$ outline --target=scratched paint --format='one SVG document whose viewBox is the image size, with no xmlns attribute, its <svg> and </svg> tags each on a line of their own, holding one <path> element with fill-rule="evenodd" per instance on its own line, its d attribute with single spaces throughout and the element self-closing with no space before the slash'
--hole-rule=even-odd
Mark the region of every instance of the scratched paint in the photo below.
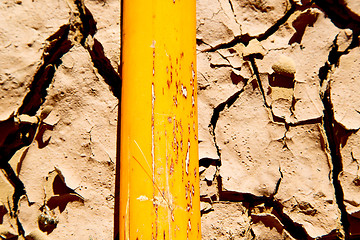
<svg viewBox="0 0 360 240">
<path fill-rule="evenodd" d="M 198 162 L 196 80 L 196 44 L 195 7 L 196 1 L 188 0 L 163 2 L 158 5 L 156 1 L 135 0 L 123 2 L 122 71 L 123 82 L 121 124 L 120 222 L 120 239 L 188 239 L 195 240 L 201 238 L 200 227 L 200 208 Z"/>
</svg>

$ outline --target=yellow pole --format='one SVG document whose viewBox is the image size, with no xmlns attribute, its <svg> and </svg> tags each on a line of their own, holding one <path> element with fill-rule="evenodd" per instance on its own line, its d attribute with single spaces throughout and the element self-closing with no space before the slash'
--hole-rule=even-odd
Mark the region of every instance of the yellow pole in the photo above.
<svg viewBox="0 0 360 240">
<path fill-rule="evenodd" d="M 200 229 L 200 213 L 198 159 L 196 60 L 196 25 L 195 0 L 123 0 L 122 31 L 122 71 L 123 85 L 121 105 L 120 192 L 120 239 L 143 240 L 161 239 L 194 240 L 201 238 Z"/>
</svg>

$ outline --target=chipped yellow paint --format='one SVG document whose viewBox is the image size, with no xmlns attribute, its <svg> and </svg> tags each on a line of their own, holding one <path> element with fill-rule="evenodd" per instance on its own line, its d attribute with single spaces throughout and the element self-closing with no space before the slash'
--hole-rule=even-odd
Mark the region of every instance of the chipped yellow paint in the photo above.
<svg viewBox="0 0 360 240">
<path fill-rule="evenodd" d="M 201 238 L 200 229 L 200 213 L 198 159 L 196 81 L 196 37 L 195 0 L 132 0 L 123 2 L 122 51 L 122 69 L 123 85 L 121 105 L 121 128 L 120 201 L 120 239 L 188 239 L 195 240 Z"/>
</svg>

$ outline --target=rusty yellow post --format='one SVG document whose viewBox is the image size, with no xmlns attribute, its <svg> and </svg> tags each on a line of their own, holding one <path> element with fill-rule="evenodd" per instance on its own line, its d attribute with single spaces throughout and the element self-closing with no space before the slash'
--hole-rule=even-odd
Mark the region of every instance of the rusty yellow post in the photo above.
<svg viewBox="0 0 360 240">
<path fill-rule="evenodd" d="M 120 196 L 120 239 L 142 240 L 161 239 L 195 240 L 201 238 L 200 227 L 198 155 L 196 61 L 196 35 L 195 0 L 123 0 L 122 31 L 122 69 L 123 85 L 121 105 Z"/>
</svg>

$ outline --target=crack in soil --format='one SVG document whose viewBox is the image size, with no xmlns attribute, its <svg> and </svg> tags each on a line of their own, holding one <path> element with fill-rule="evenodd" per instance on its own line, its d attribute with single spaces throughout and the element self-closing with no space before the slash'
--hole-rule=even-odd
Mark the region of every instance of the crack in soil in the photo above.
<svg viewBox="0 0 360 240">
<path fill-rule="evenodd" d="M 320 91 L 320 96 L 324 107 L 323 126 L 326 137 L 327 144 L 332 164 L 331 177 L 334 188 L 336 201 L 341 214 L 341 223 L 343 228 L 339 234 L 339 239 L 350 239 L 350 223 L 348 217 L 349 217 L 344 203 L 344 194 L 339 177 L 340 174 L 343 170 L 343 165 L 341 153 L 341 142 L 338 136 L 339 132 L 349 132 L 340 125 L 334 118 L 334 111 L 331 99 L 331 82 L 329 82 L 328 77 L 329 72 L 334 68 L 338 67 L 341 56 L 349 53 L 350 50 L 358 46 L 358 42 L 353 40 L 358 39 L 358 35 L 354 35 L 352 43 L 350 45 L 344 52 L 339 52 L 337 44 L 336 45 L 337 36 L 335 37 L 332 48 L 329 53 L 328 61 L 319 70 L 320 85 L 323 86 L 326 82 L 325 90 L 322 94 Z"/>
<path fill-rule="evenodd" d="M 295 3 L 291 2 L 291 6 L 289 10 L 279 19 L 276 22 L 276 23 L 269 28 L 263 33 L 260 34 L 256 36 L 251 36 L 247 34 L 236 36 L 231 40 L 228 42 L 219 44 L 215 46 L 211 46 L 208 48 L 201 51 L 203 52 L 214 52 L 217 50 L 230 48 L 240 43 L 242 43 L 246 46 L 252 39 L 258 39 L 256 40 L 261 41 L 265 40 L 273 34 L 289 19 L 291 15 L 297 11 L 302 11 L 306 9 L 310 8 L 313 3 L 310 1 L 309 3 L 302 6 L 296 5 Z M 231 8 L 233 11 L 233 8 L 231 4 Z"/>
<path fill-rule="evenodd" d="M 29 87 L 29 91 L 24 98 L 21 106 L 19 107 L 18 112 L 20 114 L 26 114 L 32 116 L 34 116 L 44 102 L 47 95 L 47 89 L 50 85 L 53 79 L 56 70 L 62 62 L 61 57 L 65 54 L 71 49 L 73 45 L 68 38 L 70 28 L 71 27 L 67 24 L 60 27 L 59 30 L 52 35 L 46 40 L 48 44 L 44 50 L 42 57 L 42 63 L 37 70 Z"/>
<path fill-rule="evenodd" d="M 321 238 L 336 236 L 341 239 L 350 237 L 348 215 L 345 208 L 344 201 L 344 195 L 341 184 L 339 180 L 339 175 L 343 169 L 340 151 L 340 143 L 337 137 L 337 129 L 341 126 L 335 122 L 333 108 L 330 97 L 330 87 L 328 86 L 321 97 L 324 107 L 324 114 L 322 122 L 326 134 L 332 165 L 332 183 L 334 187 L 336 202 L 341 213 L 341 221 L 343 229 L 338 232 L 335 230 Z M 303 226 L 295 222 L 283 212 L 283 208 L 282 204 L 274 199 L 274 195 L 278 192 L 282 177 L 282 173 L 280 169 L 281 177 L 277 183 L 273 196 L 267 197 L 260 197 L 252 195 L 248 193 L 243 193 L 223 191 L 222 186 L 221 176 L 218 176 L 219 197 L 219 201 L 247 202 L 250 205 L 258 202 L 265 203 L 274 208 L 277 216 L 284 227 L 295 239 L 308 239 L 310 238 Z M 335 40 L 332 48 L 329 53 L 328 61 L 319 70 L 320 85 L 322 86 L 332 68 L 337 67 L 341 56 L 348 53 L 350 49 L 358 46 L 359 24 L 346 24 L 353 29 L 354 36 L 351 45 L 343 52 L 338 52 L 338 47 Z M 281 25 L 285 23 L 290 16 L 298 9 L 293 3 L 291 7 L 287 12 L 276 24 L 271 27 L 264 33 L 257 37 L 253 37 L 245 35 L 234 38 L 232 41 L 211 48 L 205 51 L 213 52 L 219 49 L 234 47 L 239 42 L 246 44 L 252 39 L 256 38 L 260 41 L 264 40 L 276 32 Z M 219 147 L 216 143 L 215 128 L 220 112 L 224 110 L 226 106 L 231 106 L 231 99 L 236 100 L 241 93 L 237 92 L 227 100 L 217 106 L 214 110 L 209 126 L 210 132 L 214 138 L 219 157 L 221 153 Z M 258 70 L 254 58 L 250 58 L 251 65 L 255 74 L 264 101 L 264 105 L 268 108 L 272 108 L 267 103 Z M 290 125 L 301 125 L 311 123 L 319 123 L 322 119 L 315 119 Z M 323 11 L 327 13 L 325 8 Z M 309 5 L 303 8 L 309 7 Z"/>
<path fill-rule="evenodd" d="M 321 8 L 323 12 L 325 12 L 334 24 L 336 26 L 339 28 L 343 29 L 345 28 L 349 28 L 355 31 L 355 32 L 359 32 L 360 28 L 360 23 L 359 19 L 357 19 L 351 11 L 350 9 L 346 8 L 346 5 L 345 5 L 343 0 L 313 0 L 315 4 Z"/>
<path fill-rule="evenodd" d="M 348 215 L 344 203 L 344 195 L 342 187 L 339 179 L 339 175 L 343 169 L 342 159 L 340 151 L 340 143 L 337 138 L 336 133 L 335 126 L 336 125 L 334 118 L 333 107 L 330 98 L 330 88 L 328 88 L 322 100 L 324 107 L 324 111 L 323 124 L 326 135 L 331 159 L 333 168 L 332 171 L 332 178 L 335 194 L 336 202 L 341 213 L 341 221 L 344 233 L 345 240 L 349 238 L 349 229 L 350 225 L 348 219 Z"/>
<path fill-rule="evenodd" d="M 232 11 L 235 22 L 240 26 L 240 30 L 241 30 L 241 26 L 238 21 L 237 22 L 236 15 L 234 9 L 233 4 L 231 0 L 228 0 L 229 6 L 230 4 L 231 11 Z"/>
<path fill-rule="evenodd" d="M 290 218 L 283 210 L 284 206 L 273 197 L 277 193 L 277 189 L 275 189 L 275 193 L 268 197 L 264 196 L 258 196 L 248 193 L 244 193 L 228 191 L 224 191 L 222 187 L 222 180 L 221 176 L 218 176 L 218 181 L 219 201 L 232 202 L 240 202 L 244 203 L 249 210 L 249 212 L 256 206 L 260 204 L 265 204 L 266 207 L 273 208 L 274 214 L 283 225 L 283 228 L 288 231 L 291 236 L 296 239 L 310 239 L 310 237 L 307 233 L 305 229 L 301 224 L 297 223 Z M 281 177 L 277 184 L 277 188 L 280 184 L 282 177 L 282 173 L 280 169 Z"/>
<path fill-rule="evenodd" d="M 256 64 L 255 59 L 252 55 L 249 60 L 251 64 L 254 74 L 255 74 L 259 89 L 263 98 L 263 101 L 266 108 L 271 109 L 271 106 L 269 106 L 266 100 L 266 97 L 265 92 L 262 85 L 260 76 L 258 68 Z"/>
<path fill-rule="evenodd" d="M 16 219 L 19 237 L 24 235 L 24 230 L 18 217 L 18 206 L 21 196 L 26 196 L 25 186 L 10 165 L 9 162 L 13 155 L 21 148 L 25 146 L 29 146 L 34 140 L 36 130 L 38 126 L 35 124 L 22 124 L 17 123 L 15 118 L 19 115 L 35 116 L 37 112 L 44 103 L 47 95 L 47 90 L 53 80 L 56 70 L 62 63 L 61 57 L 70 51 L 71 48 L 78 42 L 87 50 L 91 58 L 93 65 L 109 86 L 114 96 L 120 100 L 122 82 L 120 76 L 112 66 L 110 61 L 105 55 L 103 47 L 99 41 L 93 37 L 97 31 L 96 22 L 91 13 L 80 0 L 73 0 L 72 11 L 73 17 L 70 19 L 69 24 L 62 25 L 56 32 L 46 39 L 47 45 L 44 50 L 42 56 L 42 63 L 38 68 L 29 87 L 29 91 L 25 96 L 21 105 L 12 117 L 11 115 L 7 120 L 0 122 L 0 129 L 5 129 L 4 134 L 0 139 L 0 168 L 5 174 L 9 182 L 14 186 L 15 190 L 13 197 L 13 209 L 9 214 Z"/>
<path fill-rule="evenodd" d="M 210 122 L 210 124 L 208 125 L 210 133 L 213 137 L 214 143 L 217 150 L 217 153 L 219 157 L 220 166 L 221 164 L 221 150 L 217 143 L 216 138 L 215 130 L 217 122 L 220 116 L 220 112 L 221 112 L 226 108 L 224 107 L 230 108 L 231 106 L 239 97 L 244 91 L 246 84 L 245 85 L 243 88 L 232 95 L 226 100 L 218 105 L 218 106 L 214 108 L 212 116 Z"/>
<path fill-rule="evenodd" d="M 248 44 L 250 40 L 255 39 L 261 41 L 266 39 L 277 31 L 281 25 L 285 23 L 295 11 L 301 10 L 302 11 L 313 6 L 321 9 L 332 21 L 338 28 L 349 28 L 353 30 L 353 38 L 351 43 L 345 51 L 339 52 L 336 43 L 336 37 L 329 53 L 328 61 L 319 70 L 318 75 L 320 79 L 320 86 L 326 90 L 320 91 L 320 95 L 324 108 L 324 117 L 293 123 L 285 123 L 285 127 L 310 124 L 315 123 L 322 123 L 325 134 L 327 145 L 326 147 L 329 152 L 330 160 L 332 162 L 331 177 L 335 193 L 336 203 L 341 214 L 341 219 L 342 229 L 336 229 L 320 239 L 336 238 L 341 239 L 350 239 L 350 225 L 344 202 L 344 193 L 339 179 L 339 175 L 343 169 L 341 152 L 341 145 L 339 137 L 339 132 L 349 133 L 334 120 L 334 112 L 330 96 L 331 91 L 328 74 L 332 69 L 338 67 L 341 56 L 348 53 L 352 49 L 359 46 L 360 25 L 360 21 L 354 17 L 350 10 L 346 8 L 342 2 L 338 0 L 331 0 L 325 1 L 315 0 L 303 6 L 298 6 L 291 0 L 291 8 L 272 26 L 263 33 L 257 36 L 242 35 L 234 37 L 231 41 L 222 44 L 203 50 L 203 52 L 214 52 L 220 49 L 225 49 L 233 47 L 239 43 Z M 260 197 L 247 193 L 242 193 L 222 190 L 222 180 L 220 175 L 218 175 L 218 185 L 219 201 L 242 202 L 248 204 L 250 209 L 258 203 L 263 203 L 274 208 L 278 219 L 283 224 L 285 229 L 296 239 L 309 239 L 311 238 L 301 224 L 295 222 L 287 215 L 283 211 L 284 206 L 274 198 L 280 186 L 282 175 L 281 169 L 279 169 L 281 177 L 277 183 L 273 196 L 267 197 Z M 209 126 L 210 133 L 214 137 L 214 141 L 220 158 L 221 153 L 219 147 L 216 142 L 215 129 L 221 111 L 227 107 L 231 106 L 231 99 L 235 97 L 234 102 L 241 94 L 237 92 L 227 100 L 217 106 L 214 110 Z M 254 58 L 249 59 L 254 72 L 266 107 L 272 109 L 267 104 L 258 69 Z M 233 7 L 230 0 L 228 1 L 234 14 Z"/>
<path fill-rule="evenodd" d="M 287 11 L 283 17 L 282 17 L 273 25 L 263 33 L 257 36 L 256 38 L 260 41 L 266 40 L 269 37 L 273 34 L 278 30 L 280 26 L 284 24 L 296 10 L 300 9 L 301 8 L 292 3 L 291 6 L 291 8 Z M 303 7 L 301 7 L 305 9 L 309 6 L 305 6 L 305 8 Z"/>
</svg>

